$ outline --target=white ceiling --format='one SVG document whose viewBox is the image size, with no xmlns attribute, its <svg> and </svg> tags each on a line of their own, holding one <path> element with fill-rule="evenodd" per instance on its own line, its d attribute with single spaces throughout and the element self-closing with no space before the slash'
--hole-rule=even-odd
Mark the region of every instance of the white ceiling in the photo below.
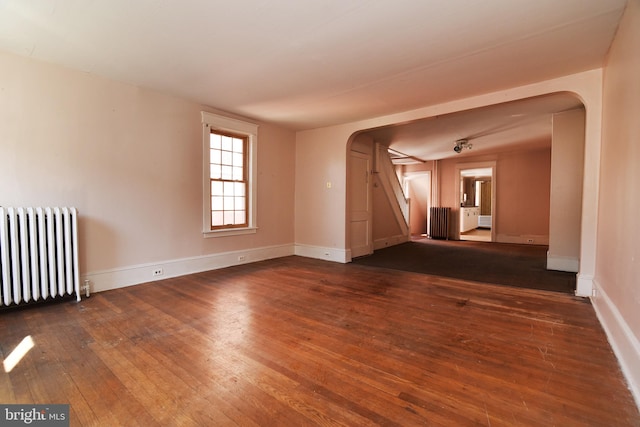
<svg viewBox="0 0 640 427">
<path fill-rule="evenodd" d="M 479 151 L 490 152 L 537 147 L 547 147 L 551 146 L 552 114 L 584 107 L 581 101 L 569 92 L 538 97 L 428 118 L 399 126 L 390 126 L 366 132 L 376 141 L 388 146 L 400 153 L 412 156 L 403 160 L 401 155 L 394 163 L 401 164 L 416 163 L 416 160 L 433 160 L 451 157 L 462 157 L 478 154 Z M 462 139 L 467 139 L 472 148 L 463 150 L 459 153 L 454 152 L 455 142 Z"/>
<path fill-rule="evenodd" d="M 278 123 L 296 130 L 326 126 L 384 115 L 601 67 L 627 0 L 243 0 L 0 0 L 0 50 L 62 65 L 120 81 L 169 93 L 251 118 Z M 461 137 L 478 130 L 471 128 L 458 131 Z"/>
</svg>

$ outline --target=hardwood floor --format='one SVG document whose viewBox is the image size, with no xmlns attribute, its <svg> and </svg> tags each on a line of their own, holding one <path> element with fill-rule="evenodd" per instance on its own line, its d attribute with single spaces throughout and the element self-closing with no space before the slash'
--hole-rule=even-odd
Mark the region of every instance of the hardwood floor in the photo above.
<svg viewBox="0 0 640 427">
<path fill-rule="evenodd" d="M 460 233 L 459 239 L 461 240 L 476 241 L 491 242 L 491 229 L 483 228 L 477 228 L 466 232 Z"/>
<path fill-rule="evenodd" d="M 533 426 L 640 426 L 640 416 L 589 301 L 563 294 L 490 285 L 348 264 L 344 265 L 297 257 L 288 257 L 95 294 L 79 303 L 67 302 L 0 313 L 0 355 L 4 359 L 24 337 L 31 336 L 35 345 L 10 373 L 0 372 L 0 403 L 70 403 L 71 425 L 88 426 L 227 426 L 383 425 L 388 426 L 440 425 Z"/>
</svg>

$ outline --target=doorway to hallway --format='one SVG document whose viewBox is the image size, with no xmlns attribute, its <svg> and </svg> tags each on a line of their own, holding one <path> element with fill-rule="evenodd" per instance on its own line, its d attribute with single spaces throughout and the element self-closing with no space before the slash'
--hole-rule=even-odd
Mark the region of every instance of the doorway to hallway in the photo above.
<svg viewBox="0 0 640 427">
<path fill-rule="evenodd" d="M 458 236 L 460 240 L 490 242 L 494 241 L 495 205 L 495 166 L 492 161 L 484 164 L 464 165 L 458 165 L 457 184 L 459 205 L 460 205 L 458 227 Z"/>
</svg>

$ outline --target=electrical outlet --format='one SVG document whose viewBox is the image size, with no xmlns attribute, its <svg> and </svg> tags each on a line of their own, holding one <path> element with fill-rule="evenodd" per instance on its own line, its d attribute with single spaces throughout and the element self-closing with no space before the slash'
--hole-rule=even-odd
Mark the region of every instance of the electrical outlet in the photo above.
<svg viewBox="0 0 640 427">
<path fill-rule="evenodd" d="M 527 243 L 534 243 L 534 239 L 531 239 L 531 238 L 527 240 Z"/>
<path fill-rule="evenodd" d="M 163 269 L 161 268 L 158 268 L 154 269 L 152 274 L 153 274 L 154 277 L 163 275 Z"/>
<path fill-rule="evenodd" d="M 238 261 L 242 262 L 246 260 L 246 256 L 244 255 L 239 255 L 238 257 Z"/>
</svg>

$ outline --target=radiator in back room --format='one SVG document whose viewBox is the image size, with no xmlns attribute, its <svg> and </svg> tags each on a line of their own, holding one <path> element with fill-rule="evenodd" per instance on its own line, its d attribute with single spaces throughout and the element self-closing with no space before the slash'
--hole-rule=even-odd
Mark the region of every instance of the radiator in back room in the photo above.
<svg viewBox="0 0 640 427">
<path fill-rule="evenodd" d="M 451 208 L 447 207 L 430 207 L 430 218 L 429 237 L 433 239 L 449 239 L 449 221 Z"/>
<path fill-rule="evenodd" d="M 29 207 L 0 207 L 0 306 L 13 306 L 74 295 L 80 301 L 78 261 L 78 251 L 77 210 L 72 207 L 35 208 Z"/>
</svg>

